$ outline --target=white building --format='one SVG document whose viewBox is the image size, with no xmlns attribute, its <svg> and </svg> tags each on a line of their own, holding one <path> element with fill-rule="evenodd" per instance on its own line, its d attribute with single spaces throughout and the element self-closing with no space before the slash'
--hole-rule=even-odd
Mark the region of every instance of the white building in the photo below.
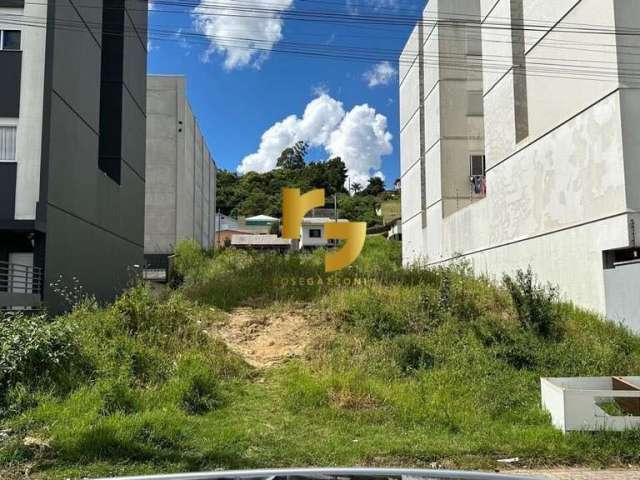
<svg viewBox="0 0 640 480">
<path fill-rule="evenodd" d="M 640 329 L 640 160 L 640 142 L 634 128 L 640 120 L 640 90 L 633 57 L 640 43 L 639 37 L 619 34 L 625 29 L 640 27 L 640 2 L 632 0 L 430 0 L 424 12 L 424 21 L 416 26 L 400 59 L 403 262 L 438 266 L 463 257 L 480 273 L 486 273 L 495 278 L 531 266 L 541 280 L 557 284 L 568 300 Z M 594 24 L 606 34 L 594 34 Z"/>
<path fill-rule="evenodd" d="M 327 217 L 312 218 L 308 217 L 303 219 L 301 229 L 301 236 L 299 246 L 300 249 L 309 248 L 318 248 L 330 246 L 337 244 L 335 240 L 328 240 L 324 238 L 324 231 L 326 223 L 335 223 L 336 219 L 326 218 Z M 347 222 L 347 220 L 341 219 L 337 222 Z"/>
</svg>

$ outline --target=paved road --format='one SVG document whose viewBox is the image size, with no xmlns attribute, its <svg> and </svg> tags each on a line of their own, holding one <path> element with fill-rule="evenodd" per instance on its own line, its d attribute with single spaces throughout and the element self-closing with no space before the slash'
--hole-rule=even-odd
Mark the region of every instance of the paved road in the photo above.
<svg viewBox="0 0 640 480">
<path fill-rule="evenodd" d="M 538 471 L 527 470 L 504 472 L 502 473 L 512 473 L 546 479 L 553 480 L 640 480 L 640 469 L 633 470 L 629 469 L 602 470 L 574 469 L 563 468 L 565 469 L 558 469 Z"/>
</svg>

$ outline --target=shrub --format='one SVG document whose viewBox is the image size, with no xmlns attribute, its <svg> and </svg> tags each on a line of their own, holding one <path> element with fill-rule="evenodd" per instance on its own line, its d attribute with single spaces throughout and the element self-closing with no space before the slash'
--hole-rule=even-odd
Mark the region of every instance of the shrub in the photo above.
<svg viewBox="0 0 640 480">
<path fill-rule="evenodd" d="M 187 414 L 200 415 L 216 409 L 223 404 L 223 400 L 218 380 L 215 375 L 205 356 L 201 354 L 189 354 L 178 364 L 176 389 L 180 406 Z"/>
<path fill-rule="evenodd" d="M 406 374 L 413 373 L 419 369 L 432 368 L 435 362 L 435 358 L 428 348 L 427 343 L 424 338 L 417 335 L 405 335 L 394 339 L 393 349 L 395 360 L 402 372 Z"/>
<path fill-rule="evenodd" d="M 207 257 L 206 253 L 198 243 L 194 240 L 186 240 L 179 243 L 176 248 L 174 265 L 177 274 L 184 278 L 188 281 L 196 283 L 203 279 L 207 263 Z"/>
<path fill-rule="evenodd" d="M 559 317 L 557 313 L 556 304 L 558 300 L 558 290 L 551 286 L 540 286 L 530 267 L 526 272 L 518 271 L 514 279 L 508 275 L 504 275 L 503 282 L 510 294 L 519 319 L 523 326 L 533 331 L 540 336 L 548 338 L 555 332 Z"/>
<path fill-rule="evenodd" d="M 62 321 L 49 321 L 44 315 L 32 316 L 21 314 L 6 315 L 0 319 L 0 395 L 8 389 L 22 383 L 30 385 L 46 382 L 66 370 L 70 365 L 77 352 L 76 346 L 73 340 L 73 330 L 69 324 Z"/>
<path fill-rule="evenodd" d="M 101 415 L 111 415 L 118 412 L 125 414 L 130 414 L 139 409 L 139 399 L 129 384 L 125 379 L 118 379 L 111 382 L 104 382 L 97 387 L 100 390 L 103 403 L 101 411 Z"/>
</svg>

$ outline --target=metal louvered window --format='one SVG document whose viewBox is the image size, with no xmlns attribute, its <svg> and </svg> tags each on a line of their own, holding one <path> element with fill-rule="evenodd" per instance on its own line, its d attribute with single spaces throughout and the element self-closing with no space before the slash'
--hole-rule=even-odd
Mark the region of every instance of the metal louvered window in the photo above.
<svg viewBox="0 0 640 480">
<path fill-rule="evenodd" d="M 16 126 L 0 126 L 0 162 L 16 162 Z"/>
</svg>

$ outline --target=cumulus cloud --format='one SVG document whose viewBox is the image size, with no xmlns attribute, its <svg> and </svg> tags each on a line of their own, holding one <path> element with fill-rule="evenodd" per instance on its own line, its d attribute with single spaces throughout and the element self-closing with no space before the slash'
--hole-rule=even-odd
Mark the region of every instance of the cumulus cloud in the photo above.
<svg viewBox="0 0 640 480">
<path fill-rule="evenodd" d="M 323 93 L 308 104 L 302 117 L 292 115 L 276 123 L 263 134 L 258 151 L 244 158 L 238 170 L 241 174 L 251 171 L 262 173 L 275 169 L 277 159 L 284 149 L 291 146 L 300 140 L 309 142 L 313 146 L 321 146 L 327 142 L 331 134 L 338 126 L 346 114 L 342 103 L 335 100 L 327 94 Z"/>
<path fill-rule="evenodd" d="M 365 104 L 356 106 L 346 113 L 343 104 L 325 93 L 323 93 L 308 104 L 302 117 L 292 115 L 276 123 L 263 134 L 258 151 L 244 158 L 238 168 L 239 174 L 254 171 L 262 173 L 275 169 L 277 160 L 282 151 L 300 140 L 308 142 L 311 146 L 323 148 L 330 157 L 340 156 L 346 164 L 351 181 L 365 184 L 372 175 L 381 176 L 382 157 L 393 153 L 392 136 L 387 129 L 387 119 L 373 108 Z"/>
<path fill-rule="evenodd" d="M 380 176 L 384 178 L 379 170 L 382 166 L 382 157 L 393 153 L 392 136 L 387 130 L 387 119 L 370 106 L 365 104 L 356 106 L 346 114 L 339 127 L 332 133 L 326 146 L 326 150 L 330 153 L 331 157 L 340 156 L 345 162 L 352 182 L 356 182 L 366 185 L 368 179 L 372 176 Z"/>
<path fill-rule="evenodd" d="M 388 61 L 384 61 L 377 64 L 370 70 L 364 73 L 363 77 L 367 81 L 370 88 L 382 85 L 387 85 L 397 76 L 397 70 Z"/>
<path fill-rule="evenodd" d="M 210 44 L 203 57 L 203 61 L 208 61 L 215 52 L 225 56 L 224 65 L 227 70 L 232 70 L 250 65 L 258 68 L 268 57 L 270 52 L 283 37 L 283 24 L 282 13 L 292 8 L 293 0 L 254 0 L 256 11 L 239 10 L 235 0 L 228 0 L 214 9 L 203 0 L 192 12 L 195 26 L 198 31 L 210 38 Z"/>
</svg>

